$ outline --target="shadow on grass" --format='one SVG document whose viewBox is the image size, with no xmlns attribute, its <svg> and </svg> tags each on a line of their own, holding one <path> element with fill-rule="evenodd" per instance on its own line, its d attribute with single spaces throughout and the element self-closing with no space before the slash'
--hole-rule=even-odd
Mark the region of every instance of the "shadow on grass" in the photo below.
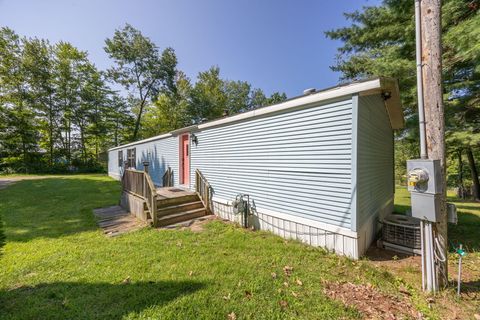
<svg viewBox="0 0 480 320">
<path fill-rule="evenodd" d="M 119 319 L 131 313 L 137 313 L 152 307 L 164 305 L 182 296 L 191 294 L 205 287 L 204 283 L 191 281 L 161 281 L 159 282 L 140 282 L 125 284 L 93 283 L 80 283 L 58 282 L 18 288 L 12 290 L 0 291 L 0 305 L 2 309 L 0 318 L 19 319 Z"/>
<path fill-rule="evenodd" d="M 406 214 L 407 210 L 410 210 L 411 208 L 410 206 L 406 205 L 395 204 L 394 207 L 394 212 L 397 213 Z"/>
<path fill-rule="evenodd" d="M 461 282 L 461 292 L 464 293 L 470 294 L 471 293 L 478 294 L 480 291 L 480 280 L 477 280 L 473 281 Z M 454 285 L 456 286 L 457 284 L 455 281 Z"/>
<path fill-rule="evenodd" d="M 476 252 L 480 251 L 480 216 L 471 213 L 463 212 L 458 212 L 458 221 L 457 225 L 453 225 L 449 224 L 448 232 L 449 239 L 451 243 L 449 250 L 454 251 L 453 246 L 457 247 L 459 244 L 463 244 L 464 249 L 465 249 L 469 252 Z"/>
<path fill-rule="evenodd" d="M 72 176 L 70 177 L 60 177 L 21 181 L 5 189 L 0 192 L 0 216 L 4 222 L 4 230 L 7 241 L 13 241 L 26 242 L 38 237 L 55 238 L 80 232 L 96 230 L 97 228 L 92 211 L 93 208 L 108 206 L 118 203 L 120 192 L 120 184 L 106 177 L 96 176 L 89 177 L 85 176 Z"/>
</svg>

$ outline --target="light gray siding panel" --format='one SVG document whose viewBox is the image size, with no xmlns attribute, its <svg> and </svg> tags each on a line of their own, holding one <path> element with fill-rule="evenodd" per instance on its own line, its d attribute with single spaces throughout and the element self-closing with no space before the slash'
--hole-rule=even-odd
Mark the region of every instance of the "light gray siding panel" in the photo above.
<svg viewBox="0 0 480 320">
<path fill-rule="evenodd" d="M 356 226 L 357 230 L 371 217 L 376 214 L 393 199 L 394 193 L 393 172 L 394 168 L 393 149 L 393 134 L 383 100 L 379 95 L 371 95 L 373 96 L 360 97 L 358 113 L 358 128 L 357 169 L 358 203 L 357 222 Z"/>
<path fill-rule="evenodd" d="M 178 137 L 170 137 L 162 139 L 148 142 L 129 147 L 111 151 L 109 153 L 109 174 L 122 174 L 121 168 L 118 167 L 118 151 L 123 150 L 124 159 L 126 160 L 127 149 L 132 148 L 136 148 L 136 168 L 140 170 L 144 170 L 143 161 L 148 160 L 150 163 L 149 171 L 153 181 L 157 185 L 162 186 L 162 177 L 168 167 L 174 170 L 174 184 L 178 186 L 178 170 L 179 166 L 178 157 L 179 152 L 178 141 Z"/>
<path fill-rule="evenodd" d="M 257 207 L 350 228 L 351 210 L 351 168 L 352 108 L 351 99 L 345 100 L 250 120 L 208 129 L 195 133 L 198 139 L 198 145 L 191 145 L 191 183 L 193 187 L 195 170 L 200 169 L 213 187 L 215 196 L 231 201 L 239 193 L 246 193 L 251 195 Z"/>
<path fill-rule="evenodd" d="M 114 178 L 116 178 L 118 179 L 121 173 L 120 172 L 120 168 L 118 165 L 118 150 L 108 151 L 108 174 Z"/>
</svg>

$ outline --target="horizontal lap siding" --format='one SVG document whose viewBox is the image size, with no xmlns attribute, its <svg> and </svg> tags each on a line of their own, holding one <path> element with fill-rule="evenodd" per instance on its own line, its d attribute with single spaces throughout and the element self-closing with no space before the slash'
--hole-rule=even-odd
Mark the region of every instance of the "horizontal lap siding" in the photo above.
<svg viewBox="0 0 480 320">
<path fill-rule="evenodd" d="M 118 165 L 118 150 L 108 151 L 108 174 L 114 178 L 119 178 L 120 174 L 120 168 Z"/>
<path fill-rule="evenodd" d="M 178 153 L 179 155 L 178 137 L 171 137 L 142 144 L 137 146 L 137 168 L 143 169 L 142 161 L 148 159 L 150 163 L 149 172 L 152 179 L 155 184 L 161 186 L 163 175 L 169 166 L 174 172 L 174 184 L 178 186 Z M 149 156 L 146 152 L 150 152 Z"/>
<path fill-rule="evenodd" d="M 174 170 L 174 181 L 175 185 L 178 185 L 178 155 L 179 151 L 178 142 L 178 137 L 170 137 L 149 142 L 143 143 L 125 148 L 114 150 L 109 152 L 109 173 L 115 172 L 113 173 L 122 172 L 118 166 L 118 151 L 123 150 L 123 154 L 124 160 L 126 160 L 127 154 L 127 149 L 136 148 L 136 168 L 143 171 L 143 161 L 148 160 L 150 164 L 149 171 L 153 181 L 157 185 L 162 186 L 162 177 L 168 167 Z"/>
<path fill-rule="evenodd" d="M 344 227 L 350 227 L 351 203 L 351 167 L 352 105 L 350 100 L 327 104 L 208 129 L 195 133 L 198 139 L 198 145 L 192 145 L 191 160 L 191 180 L 193 184 L 195 170 L 200 169 L 213 187 L 215 196 L 231 201 L 239 193 L 246 193 L 251 195 L 257 207 L 299 216 Z"/>
<path fill-rule="evenodd" d="M 358 206 L 357 225 L 358 229 L 372 216 L 378 213 L 387 203 L 393 199 L 394 191 L 393 172 L 394 168 L 393 149 L 393 134 L 383 100 L 379 95 L 371 95 L 373 96 L 360 97 L 358 117 L 358 140 L 357 163 Z"/>
</svg>

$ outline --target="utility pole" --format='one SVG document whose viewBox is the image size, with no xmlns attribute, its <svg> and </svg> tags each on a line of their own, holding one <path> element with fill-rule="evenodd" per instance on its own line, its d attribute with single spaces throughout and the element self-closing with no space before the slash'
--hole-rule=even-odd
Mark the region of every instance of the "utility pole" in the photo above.
<svg viewBox="0 0 480 320">
<path fill-rule="evenodd" d="M 425 130 L 428 158 L 440 160 L 442 185 L 443 187 L 440 203 L 439 221 L 434 226 L 434 236 L 438 242 L 439 246 L 438 250 L 443 252 L 445 257 L 444 261 L 437 259 L 435 263 L 439 288 L 448 284 L 447 261 L 448 256 L 447 251 L 447 219 L 446 196 L 446 167 L 445 144 L 444 110 L 442 80 L 442 56 L 441 33 L 441 0 L 420 0 L 421 16 L 421 50 L 423 94 L 425 121 Z"/>
</svg>

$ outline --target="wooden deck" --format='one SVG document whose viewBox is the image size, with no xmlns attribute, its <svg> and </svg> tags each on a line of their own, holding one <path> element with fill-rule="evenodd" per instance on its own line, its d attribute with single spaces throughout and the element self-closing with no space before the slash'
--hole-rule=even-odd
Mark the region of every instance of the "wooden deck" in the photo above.
<svg viewBox="0 0 480 320">
<path fill-rule="evenodd" d="M 179 198 L 187 196 L 191 196 L 196 195 L 196 193 L 192 191 L 185 190 L 181 188 L 175 187 L 162 187 L 156 189 L 157 193 L 157 199 L 161 201 L 162 200 L 170 199 Z"/>
<path fill-rule="evenodd" d="M 140 229 L 148 225 L 147 223 L 140 220 L 119 206 L 113 206 L 111 207 L 94 209 L 94 213 L 97 219 L 97 223 L 103 230 L 106 235 L 111 237 L 119 235 L 128 232 Z"/>
<path fill-rule="evenodd" d="M 153 182 L 148 172 L 131 169 L 126 169 L 122 177 L 122 206 L 133 212 L 133 215 L 141 218 L 155 227 L 161 227 L 202 217 L 210 213 L 208 206 L 209 200 L 210 189 L 206 182 L 198 181 L 200 173 L 196 171 L 196 190 L 193 191 L 178 187 L 171 186 L 167 187 L 156 187 Z M 200 184 L 203 188 L 197 188 Z"/>
</svg>

